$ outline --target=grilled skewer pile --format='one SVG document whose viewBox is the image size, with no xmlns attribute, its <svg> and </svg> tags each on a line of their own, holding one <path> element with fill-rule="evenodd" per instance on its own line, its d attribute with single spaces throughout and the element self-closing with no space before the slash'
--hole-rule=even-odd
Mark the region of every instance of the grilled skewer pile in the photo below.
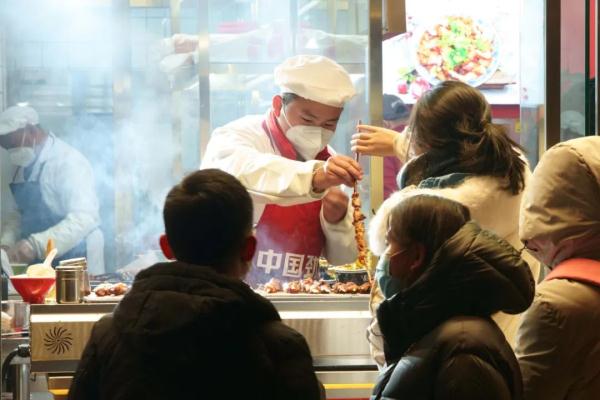
<svg viewBox="0 0 600 400">
<path fill-rule="evenodd" d="M 370 294 L 371 284 L 368 282 L 359 285 L 353 282 L 337 282 L 332 285 L 322 280 L 314 280 L 310 277 L 303 280 L 299 280 L 288 282 L 283 284 L 278 280 L 273 278 L 262 287 L 262 289 L 269 294 L 280 292 L 290 293 L 294 294 L 298 293 L 313 294 L 329 294 L 333 293 L 338 294 Z"/>
<path fill-rule="evenodd" d="M 358 253 L 357 266 L 367 268 L 368 264 L 368 254 L 365 237 L 365 228 L 364 221 L 366 218 L 361 210 L 361 201 L 359 195 L 355 188 L 355 190 L 352 195 L 352 205 L 354 209 L 353 212 L 353 224 L 355 232 L 355 238 L 357 245 Z"/>
</svg>

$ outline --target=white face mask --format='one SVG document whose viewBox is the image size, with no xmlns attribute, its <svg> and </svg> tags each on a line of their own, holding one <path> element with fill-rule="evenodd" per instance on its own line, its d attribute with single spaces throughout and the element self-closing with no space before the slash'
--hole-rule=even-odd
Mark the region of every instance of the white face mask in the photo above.
<svg viewBox="0 0 600 400">
<path fill-rule="evenodd" d="M 35 158 L 35 154 L 34 147 L 29 147 L 23 146 L 25 139 L 25 135 L 23 135 L 21 146 L 19 147 L 8 149 L 9 159 L 13 165 L 20 167 L 27 167 L 33 162 Z M 34 145 L 35 147 L 35 140 Z"/>
<path fill-rule="evenodd" d="M 26 167 L 30 165 L 34 161 L 35 157 L 35 152 L 33 148 L 29 147 L 18 147 L 14 148 L 8 149 L 9 157 L 11 163 L 17 166 L 22 167 Z"/>
<path fill-rule="evenodd" d="M 326 147 L 334 134 L 334 132 L 317 126 L 298 125 L 294 126 L 291 125 L 288 120 L 284 110 L 284 106 L 282 106 L 282 115 L 286 122 L 289 128 L 285 134 L 289 141 L 293 144 L 294 148 L 304 160 L 312 160 L 316 157 L 318 153 Z"/>
</svg>

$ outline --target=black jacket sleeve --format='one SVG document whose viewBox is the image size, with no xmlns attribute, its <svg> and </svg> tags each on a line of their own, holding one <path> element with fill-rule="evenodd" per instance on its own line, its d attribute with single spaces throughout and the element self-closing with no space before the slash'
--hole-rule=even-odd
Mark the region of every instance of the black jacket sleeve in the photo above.
<svg viewBox="0 0 600 400">
<path fill-rule="evenodd" d="M 90 338 L 84 350 L 71 384 L 68 397 L 69 400 L 96 400 L 100 399 L 100 376 L 102 369 L 102 364 L 98 349 L 99 341 L 104 335 L 107 327 L 110 323 L 112 319 L 112 315 L 104 317 L 94 325 Z"/>
<path fill-rule="evenodd" d="M 502 376 L 493 366 L 474 355 L 470 354 L 461 354 L 447 360 L 439 371 L 435 383 L 435 394 L 434 398 L 437 400 L 453 400 L 457 399 L 466 400 L 475 400 L 479 399 L 496 400 L 507 400 L 520 399 L 520 394 L 511 394 L 506 382 Z"/>
<path fill-rule="evenodd" d="M 318 400 L 324 398 L 324 391 L 314 372 L 312 357 L 308 346 L 303 336 L 280 322 L 275 322 L 268 325 L 264 331 L 264 338 L 268 345 L 268 351 L 274 366 L 275 376 L 273 380 L 278 399 L 295 400 Z"/>
</svg>

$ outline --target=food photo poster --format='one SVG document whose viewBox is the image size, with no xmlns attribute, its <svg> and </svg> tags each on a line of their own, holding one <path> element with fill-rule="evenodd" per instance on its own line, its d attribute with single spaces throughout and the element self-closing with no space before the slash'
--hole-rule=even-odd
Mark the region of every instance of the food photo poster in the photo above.
<svg viewBox="0 0 600 400">
<path fill-rule="evenodd" d="M 459 80 L 478 88 L 482 91 L 490 103 L 500 105 L 519 104 L 519 50 L 520 2 L 516 0 L 490 0 L 478 2 L 470 0 L 406 0 L 407 32 L 383 41 L 383 93 L 398 95 L 407 104 L 413 104 L 430 87 L 443 80 Z"/>
</svg>

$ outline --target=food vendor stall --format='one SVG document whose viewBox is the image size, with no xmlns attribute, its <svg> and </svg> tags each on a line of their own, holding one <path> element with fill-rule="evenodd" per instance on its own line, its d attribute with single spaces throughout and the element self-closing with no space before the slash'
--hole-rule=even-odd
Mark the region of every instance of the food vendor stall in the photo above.
<svg viewBox="0 0 600 400">
<path fill-rule="evenodd" d="M 260 289 L 258 292 L 273 302 L 284 323 L 301 333 L 305 338 L 311 350 L 317 375 L 327 390 L 328 398 L 367 398 L 377 375 L 377 369 L 370 357 L 368 344 L 364 338 L 366 329 L 372 320 L 368 307 L 368 294 L 350 293 L 288 293 L 281 291 L 270 294 Z M 67 393 L 72 378 L 95 322 L 118 306 L 128 285 L 121 281 L 114 283 L 92 281 L 93 292 L 83 298 L 83 302 L 74 304 L 57 304 L 51 295 L 46 296 L 46 304 L 19 303 L 29 313 L 28 338 L 23 336 L 24 330 L 13 329 L 11 336 L 18 335 L 9 343 L 18 344 L 30 343 L 16 359 L 27 373 L 18 374 L 16 382 L 21 382 L 20 387 L 29 382 L 27 372 L 39 383 L 43 382 L 51 393 L 59 397 Z M 30 288 L 25 287 L 25 283 L 16 286 L 23 297 L 31 302 L 39 301 L 31 297 L 34 291 L 36 296 L 48 290 L 49 284 L 41 288 L 35 278 L 30 278 Z M 306 288 L 301 290 L 310 291 L 310 285 L 305 281 Z M 349 282 L 348 288 L 357 287 L 353 282 Z M 13 281 L 27 279 L 16 277 Z"/>
<path fill-rule="evenodd" d="M 2 104 L 25 102 L 37 109 L 45 126 L 77 148 L 93 164 L 105 242 L 104 253 L 106 278 L 113 273 L 130 285 L 134 272 L 161 259 L 157 242 L 162 230 L 161 212 L 165 191 L 200 164 L 211 130 L 245 114 L 261 114 L 267 109 L 272 95 L 278 91 L 272 82 L 273 68 L 288 56 L 301 53 L 328 55 L 349 71 L 358 95 L 344 111 L 333 146 L 338 152 L 350 155 L 349 139 L 357 120 L 377 124 L 381 118 L 381 70 L 369 61 L 381 58 L 381 1 L 354 0 L 341 2 L 290 0 L 228 1 L 217 7 L 209 1 L 121 0 L 114 1 L 96 0 L 76 5 L 68 2 L 28 2 L 28 24 L 19 23 L 20 8 L 4 11 L 11 22 L 1 33 Z M 262 293 L 274 302 L 285 323 L 302 333 L 309 343 L 321 381 L 325 384 L 330 398 L 368 398 L 377 373 L 364 336 L 370 319 L 367 290 L 337 285 L 334 293 Z M 119 297 L 78 304 L 35 304 L 30 308 L 31 374 L 46 382 L 52 394 L 64 394 L 94 322 L 115 308 Z M 380 182 L 380 160 L 361 160 L 367 175 L 357 189 L 367 218 L 381 201 Z M 1 184 L 10 183 L 10 178 L 3 163 Z M 26 27 L 37 26 L 34 33 Z"/>
<path fill-rule="evenodd" d="M 105 279 L 113 273 L 130 285 L 134 272 L 159 261 L 158 238 L 162 231 L 161 210 L 166 190 L 201 163 L 212 129 L 244 115 L 264 113 L 277 90 L 272 83 L 272 69 L 286 57 L 296 54 L 323 54 L 336 60 L 350 73 L 358 94 L 343 112 L 332 146 L 340 153 L 351 155 L 349 140 L 357 121 L 381 126 L 383 93 L 399 94 L 409 106 L 417 99 L 412 94 L 420 90 L 418 83 L 430 85 L 446 73 L 432 68 L 436 55 L 419 53 L 401 32 L 386 31 L 382 41 L 382 18 L 390 25 L 381 0 L 312 1 L 308 0 L 226 0 L 215 3 L 207 0 L 92 0 L 85 2 L 28 0 L 0 7 L 0 17 L 9 22 L 0 24 L 0 110 L 17 103 L 28 103 L 37 109 L 46 126 L 79 150 L 93 164 L 104 238 Z M 355 289 L 336 294 L 332 283 L 327 290 L 311 293 L 262 290 L 262 294 L 273 302 L 286 323 L 304 335 L 310 347 L 319 378 L 326 386 L 328 399 L 367 399 L 378 374 L 370 355 L 365 330 L 371 320 L 367 295 Z M 544 39 L 542 2 L 528 2 L 513 29 L 526 31 L 513 55 L 534 54 L 519 65 L 499 61 L 497 46 L 506 45 L 506 20 L 494 25 L 479 18 L 460 20 L 482 36 L 479 65 L 465 64 L 463 70 L 482 67 L 470 84 L 486 83 L 486 93 L 506 100 L 495 105 L 495 117 L 510 120 L 511 131 L 532 154 L 538 155 L 538 138 L 543 136 L 544 75 L 540 44 Z M 55 395 L 64 395 L 94 322 L 117 307 L 119 297 L 110 296 L 80 304 L 32 304 L 30 311 L 31 370 Z M 428 19 L 421 11 L 440 8 L 407 1 L 407 29 L 420 37 L 421 48 L 431 41 L 446 39 L 427 32 L 459 23 L 455 14 Z M 367 221 L 383 200 L 383 170 L 381 158 L 364 158 L 360 161 L 367 174 L 357 187 Z M 4 155 L 0 160 L 0 183 L 4 190 L 11 181 L 11 170 Z M 3 193 L 0 212 L 11 208 Z M 396 65 L 399 59 L 411 65 Z"/>
</svg>

